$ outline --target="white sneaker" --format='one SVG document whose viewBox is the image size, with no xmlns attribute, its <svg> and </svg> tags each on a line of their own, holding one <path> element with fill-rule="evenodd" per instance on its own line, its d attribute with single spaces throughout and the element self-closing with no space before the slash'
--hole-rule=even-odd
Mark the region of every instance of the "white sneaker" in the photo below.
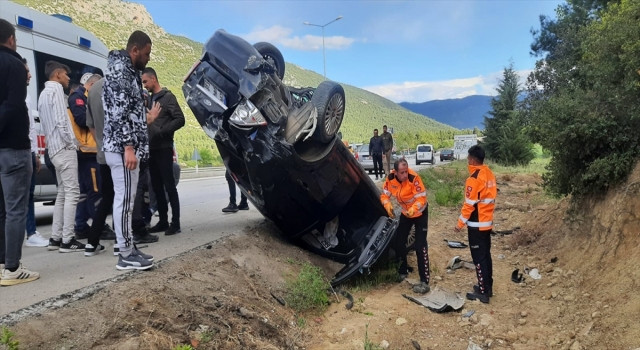
<svg viewBox="0 0 640 350">
<path fill-rule="evenodd" d="M 30 247 L 47 247 L 49 244 L 49 240 L 48 240 L 41 235 L 37 230 L 36 233 L 29 237 L 28 238 L 25 243 L 25 246 Z"/>
<path fill-rule="evenodd" d="M 15 272 L 12 272 L 7 269 L 3 269 L 2 272 L 0 282 L 0 286 L 9 286 L 24 283 L 30 282 L 36 280 L 40 277 L 39 273 L 30 271 L 25 268 L 21 263 L 19 267 Z"/>
</svg>

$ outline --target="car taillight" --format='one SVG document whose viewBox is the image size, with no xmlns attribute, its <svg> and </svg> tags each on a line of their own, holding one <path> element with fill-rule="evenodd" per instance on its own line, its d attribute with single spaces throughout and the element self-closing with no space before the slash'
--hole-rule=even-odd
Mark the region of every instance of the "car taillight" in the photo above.
<svg viewBox="0 0 640 350">
<path fill-rule="evenodd" d="M 197 68 L 201 63 L 202 62 L 201 60 L 197 60 L 193 65 L 185 77 L 184 76 L 183 82 L 187 82 L 186 81 L 190 76 Z"/>
<path fill-rule="evenodd" d="M 359 160 L 359 154 L 357 151 L 355 154 L 355 159 L 358 160 Z"/>
</svg>

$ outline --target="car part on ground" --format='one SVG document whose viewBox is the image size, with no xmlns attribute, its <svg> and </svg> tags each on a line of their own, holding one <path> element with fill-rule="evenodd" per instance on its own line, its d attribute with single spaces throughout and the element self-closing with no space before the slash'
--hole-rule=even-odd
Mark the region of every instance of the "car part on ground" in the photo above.
<svg viewBox="0 0 640 350">
<path fill-rule="evenodd" d="M 187 103 L 205 132 L 215 141 L 225 166 L 241 190 L 259 211 L 270 220 L 294 243 L 312 252 L 345 265 L 330 283 L 335 286 L 360 273 L 367 273 L 372 264 L 385 252 L 394 236 L 398 221 L 388 218 L 379 198 L 380 191 L 337 136 L 345 111 L 344 88 L 335 82 L 325 81 L 316 88 L 294 88 L 285 86 L 280 78 L 284 75 L 284 61 L 278 49 L 267 43 L 252 45 L 237 36 L 219 30 L 205 43 L 202 56 L 185 77 L 183 90 Z"/>
</svg>

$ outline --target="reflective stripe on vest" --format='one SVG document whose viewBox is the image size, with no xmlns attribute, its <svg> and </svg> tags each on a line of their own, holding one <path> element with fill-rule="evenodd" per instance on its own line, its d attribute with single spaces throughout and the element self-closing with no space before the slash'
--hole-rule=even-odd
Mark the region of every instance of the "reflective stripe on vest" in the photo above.
<svg viewBox="0 0 640 350">
<path fill-rule="evenodd" d="M 481 228 L 486 227 L 490 227 L 492 226 L 492 222 L 473 222 L 469 221 L 465 223 L 468 227 Z"/>
</svg>

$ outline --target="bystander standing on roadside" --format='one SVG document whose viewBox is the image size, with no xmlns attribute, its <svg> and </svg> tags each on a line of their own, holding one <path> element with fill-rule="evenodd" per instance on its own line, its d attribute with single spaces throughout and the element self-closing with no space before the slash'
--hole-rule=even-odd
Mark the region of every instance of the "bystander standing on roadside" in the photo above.
<svg viewBox="0 0 640 350">
<path fill-rule="evenodd" d="M 374 136 L 370 139 L 369 148 L 369 155 L 373 158 L 374 172 L 376 180 L 380 177 L 383 177 L 382 155 L 384 150 L 383 140 L 378 134 L 378 129 L 374 129 Z"/>
<path fill-rule="evenodd" d="M 15 29 L 12 24 L 4 19 L 0 19 L 0 201 L 0 286 L 9 286 L 34 281 L 40 277 L 39 273 L 28 270 L 21 264 L 22 252 L 28 208 L 29 182 L 33 171 L 31 153 L 31 144 L 29 138 L 29 118 L 26 105 L 27 87 L 27 72 L 21 56 L 16 52 L 17 48 Z"/>
<path fill-rule="evenodd" d="M 383 166 L 385 175 L 390 175 L 391 164 L 393 145 L 393 138 L 392 134 L 388 132 L 387 125 L 383 125 L 383 132 L 381 135 L 383 142 L 384 153 L 383 154 Z"/>
</svg>

